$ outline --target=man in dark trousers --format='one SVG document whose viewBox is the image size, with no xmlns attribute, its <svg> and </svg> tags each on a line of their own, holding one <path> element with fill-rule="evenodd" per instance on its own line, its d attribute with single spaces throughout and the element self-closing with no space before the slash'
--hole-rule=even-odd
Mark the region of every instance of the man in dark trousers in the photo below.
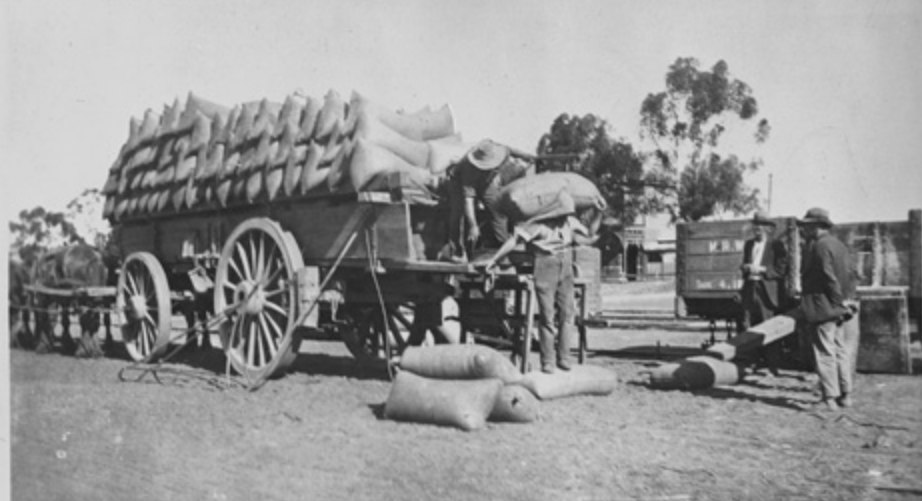
<svg viewBox="0 0 922 501">
<path fill-rule="evenodd" d="M 827 211 L 821 208 L 811 208 L 798 223 L 803 229 L 805 240 L 801 281 L 802 289 L 801 308 L 813 349 L 822 393 L 821 408 L 832 410 L 852 405 L 854 361 L 858 340 L 852 325 L 846 325 L 853 322 L 857 307 L 854 301 L 856 288 L 848 248 L 829 231 L 833 225 Z"/>
<path fill-rule="evenodd" d="M 745 242 L 743 251 L 744 257 L 741 267 L 743 282 L 741 293 L 741 318 L 738 323 L 740 332 L 744 332 L 749 328 L 767 320 L 785 309 L 787 301 L 785 282 L 790 266 L 789 253 L 783 241 L 773 237 L 775 223 L 763 211 L 757 211 L 752 219 L 753 237 Z M 759 354 L 772 373 L 776 376 L 782 353 L 780 341 L 761 349 Z"/>
<path fill-rule="evenodd" d="M 595 242 L 583 224 L 575 216 L 575 203 L 569 194 L 562 189 L 543 212 L 517 225 L 513 234 L 496 252 L 491 258 L 476 264 L 488 271 L 520 244 L 524 244 L 527 251 L 534 256 L 534 277 L 538 308 L 541 360 L 541 371 L 547 373 L 554 373 L 556 368 L 566 371 L 571 370 L 570 355 L 573 337 L 575 306 L 573 288 L 574 277 L 573 262 L 573 247 L 577 245 L 590 245 Z"/>
</svg>

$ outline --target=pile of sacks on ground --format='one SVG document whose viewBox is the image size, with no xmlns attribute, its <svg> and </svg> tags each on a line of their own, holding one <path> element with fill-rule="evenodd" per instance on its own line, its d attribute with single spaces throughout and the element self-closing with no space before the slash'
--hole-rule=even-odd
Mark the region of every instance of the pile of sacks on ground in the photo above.
<svg viewBox="0 0 922 501">
<path fill-rule="evenodd" d="M 700 390 L 714 387 L 735 385 L 742 381 L 744 374 L 744 366 L 738 362 L 741 357 L 752 355 L 755 351 L 796 331 L 796 321 L 793 317 L 785 315 L 777 315 L 724 342 L 719 342 L 704 350 L 704 354 L 685 358 L 677 362 L 664 363 L 648 371 L 649 382 L 652 387 L 664 389 Z"/>
<path fill-rule="evenodd" d="M 129 135 L 111 169 L 102 192 L 107 196 L 103 217 L 118 220 L 141 215 L 206 207 L 221 207 L 321 193 L 359 191 L 384 174 L 402 173 L 420 185 L 428 185 L 471 148 L 455 130 L 452 113 L 447 104 L 436 110 L 427 107 L 414 113 L 393 112 L 355 92 L 347 103 L 332 89 L 321 100 L 293 93 L 282 104 L 263 99 L 228 108 L 190 94 L 183 105 L 178 99 L 159 114 L 148 108 L 142 119 L 130 119 Z"/>
<path fill-rule="evenodd" d="M 578 365 L 567 371 L 559 371 L 549 374 L 537 371 L 521 374 L 507 357 L 490 347 L 479 345 L 448 344 L 407 348 L 401 357 L 399 367 L 384 408 L 384 416 L 388 419 L 456 427 L 465 430 L 476 430 L 484 427 L 487 421 L 523 423 L 535 421 L 540 416 L 540 401 L 578 395 L 607 395 L 613 392 L 618 382 L 616 374 L 599 366 Z"/>
</svg>

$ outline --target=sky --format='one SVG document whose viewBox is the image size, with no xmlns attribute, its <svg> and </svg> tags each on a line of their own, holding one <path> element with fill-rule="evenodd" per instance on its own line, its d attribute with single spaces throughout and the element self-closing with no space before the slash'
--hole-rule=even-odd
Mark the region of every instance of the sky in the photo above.
<svg viewBox="0 0 922 501">
<path fill-rule="evenodd" d="M 129 119 L 184 98 L 189 92 L 228 106 L 264 98 L 281 103 L 295 89 L 319 98 L 332 89 L 347 97 L 354 90 L 394 110 L 451 105 L 457 128 L 469 142 L 486 136 L 530 152 L 558 114 L 597 114 L 612 124 L 614 136 L 637 140 L 640 105 L 646 94 L 663 90 L 666 68 L 679 57 L 696 57 L 705 70 L 722 58 L 733 76 L 748 83 L 759 102 L 760 114 L 772 124 L 772 138 L 757 150 L 765 165 L 748 180 L 767 197 L 771 178 L 771 213 L 780 216 L 801 216 L 811 206 L 827 207 L 834 221 L 906 220 L 908 209 L 922 207 L 922 56 L 922 2 L 908 1 L 622 1 L 310 1 L 8 0 L 0 3 L 0 147 L 3 219 L 12 220 L 20 210 L 38 205 L 58 211 L 86 188 L 102 187 L 109 167 L 128 136 Z"/>
</svg>

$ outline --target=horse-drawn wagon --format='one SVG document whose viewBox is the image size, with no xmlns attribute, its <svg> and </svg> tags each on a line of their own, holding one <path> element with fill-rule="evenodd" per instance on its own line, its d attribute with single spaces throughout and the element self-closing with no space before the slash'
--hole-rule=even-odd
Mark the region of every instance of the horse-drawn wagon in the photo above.
<svg viewBox="0 0 922 501">
<path fill-rule="evenodd" d="M 158 116 L 149 110 L 142 121 L 132 120 L 130 136 L 111 169 L 103 191 L 107 197 L 104 214 L 113 225 L 111 242 L 122 258 L 114 293 L 117 322 L 128 353 L 137 361 L 155 361 L 181 335 L 208 335 L 214 326 L 231 367 L 253 383 L 283 374 L 295 359 L 303 335 L 323 330 L 339 336 L 358 360 L 392 362 L 406 346 L 431 342 L 463 342 L 486 336 L 509 346 L 525 368 L 534 311 L 534 284 L 524 267 L 509 269 L 510 277 L 493 281 L 468 264 L 437 259 L 448 240 L 448 209 L 439 194 L 446 168 L 471 147 L 459 140 L 448 107 L 409 114 L 389 112 L 356 95 L 346 104 L 332 91 L 322 100 L 289 97 L 281 106 L 262 101 L 227 109 L 191 96 L 185 106 L 175 103 Z M 586 291 L 598 295 L 598 260 L 585 262 L 581 313 L 587 314 Z M 175 311 L 185 311 L 188 329 L 182 332 L 173 324 Z M 194 309 L 208 313 L 211 319 L 195 323 Z M 489 310 L 494 320 L 484 321 L 484 304 L 500 305 Z M 508 295 L 489 290 L 491 285 L 513 291 Z"/>
</svg>

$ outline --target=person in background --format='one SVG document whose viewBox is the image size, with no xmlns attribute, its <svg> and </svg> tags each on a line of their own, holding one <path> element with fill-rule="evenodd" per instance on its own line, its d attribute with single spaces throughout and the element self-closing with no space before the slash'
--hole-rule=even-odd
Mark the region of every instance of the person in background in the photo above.
<svg viewBox="0 0 922 501">
<path fill-rule="evenodd" d="M 829 232 L 833 225 L 827 211 L 821 208 L 811 208 L 798 223 L 803 229 L 806 240 L 804 248 L 801 275 L 802 294 L 800 307 L 814 352 L 816 369 L 820 382 L 822 396 L 818 406 L 830 410 L 851 406 L 854 387 L 854 363 L 858 340 L 854 316 L 857 311 L 855 299 L 856 287 L 847 247 Z"/>
<path fill-rule="evenodd" d="M 534 256 L 534 276 L 539 315 L 541 370 L 546 373 L 553 373 L 556 368 L 566 371 L 571 370 L 570 353 L 573 335 L 575 306 L 573 285 L 574 273 L 572 246 L 577 245 L 591 245 L 593 241 L 588 234 L 588 230 L 574 217 L 575 203 L 569 194 L 562 190 L 542 213 L 516 226 L 513 235 L 505 241 L 492 257 L 476 264 L 488 271 L 520 244 L 524 244 L 527 251 Z"/>
<path fill-rule="evenodd" d="M 743 285 L 740 292 L 741 302 L 741 317 L 738 322 L 738 331 L 742 332 L 771 318 L 786 308 L 787 302 L 785 282 L 790 266 L 790 255 L 783 241 L 772 236 L 776 225 L 763 211 L 757 211 L 752 218 L 753 237 L 745 242 L 743 250 L 743 262 L 741 266 Z M 778 375 L 778 369 L 782 356 L 782 339 L 761 349 L 758 355 L 763 361 L 773 375 Z"/>
<path fill-rule="evenodd" d="M 526 161 L 528 156 L 491 140 L 485 139 L 472 148 L 462 160 L 453 167 L 450 184 L 452 210 L 450 216 L 449 228 L 454 260 L 464 260 L 465 239 L 471 249 L 479 243 L 485 248 L 496 249 L 509 238 L 509 220 L 498 208 L 499 195 L 502 188 L 513 181 L 533 172 L 534 164 Z M 483 204 L 488 219 L 482 222 L 478 220 L 478 204 Z M 462 221 L 467 228 L 467 239 L 462 238 Z"/>
</svg>

